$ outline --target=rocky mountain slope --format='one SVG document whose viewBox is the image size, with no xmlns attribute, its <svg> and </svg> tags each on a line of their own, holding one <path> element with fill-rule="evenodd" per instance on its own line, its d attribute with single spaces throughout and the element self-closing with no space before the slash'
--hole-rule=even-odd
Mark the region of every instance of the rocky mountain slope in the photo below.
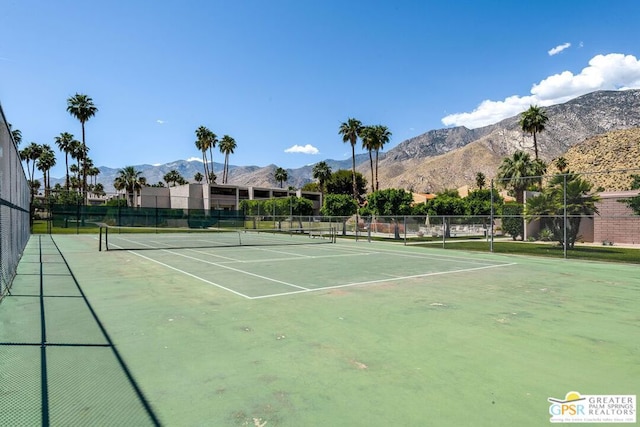
<svg viewBox="0 0 640 427">
<path fill-rule="evenodd" d="M 628 190 L 632 179 L 630 175 L 635 174 L 640 176 L 640 128 L 633 128 L 624 130 L 614 131 L 588 139 L 581 143 L 570 148 L 563 156 L 566 160 L 570 170 L 585 172 L 583 177 L 593 184 L 593 190 L 600 188 L 609 191 Z"/>
<path fill-rule="evenodd" d="M 532 137 L 523 133 L 520 127 L 518 115 L 478 129 L 458 127 L 433 130 L 400 143 L 389 151 L 381 154 L 379 168 L 380 188 L 402 188 L 419 192 L 436 192 L 446 188 L 455 188 L 465 185 L 474 185 L 476 172 L 483 172 L 488 180 L 493 178 L 502 159 L 520 149 L 533 151 Z M 598 91 L 574 99 L 563 104 L 544 107 L 549 119 L 545 131 L 538 135 L 539 153 L 544 160 L 549 161 L 565 153 L 572 147 L 587 139 L 612 131 L 640 127 L 640 90 L 621 91 Z M 273 187 L 278 185 L 274 178 L 275 164 L 264 167 L 252 166 L 230 166 L 229 184 Z M 179 171 L 185 179 L 192 180 L 195 172 L 202 172 L 202 162 L 177 161 L 160 166 L 144 165 L 135 166 L 150 183 L 162 182 L 162 176 L 173 168 Z M 312 181 L 312 165 L 294 169 L 288 169 L 289 179 L 284 185 L 298 187 Z M 103 183 L 107 191 L 113 191 L 113 182 L 118 170 L 101 166 L 98 181 Z M 597 166 L 596 162 L 602 156 L 594 154 L 585 154 L 581 161 L 581 171 L 590 171 Z M 370 181 L 368 154 L 359 154 L 356 158 L 358 169 Z M 325 160 L 334 170 L 351 168 L 351 159 L 341 161 Z M 222 165 L 215 163 L 215 170 L 220 181 Z M 617 165 L 625 165 L 628 160 L 621 160 Z M 589 161 L 588 156 L 597 156 Z M 577 169 L 569 160 L 573 170 Z"/>
<path fill-rule="evenodd" d="M 474 185 L 476 172 L 483 172 L 488 180 L 494 177 L 501 160 L 517 150 L 528 150 L 533 154 L 533 141 L 531 136 L 523 134 L 519 124 L 519 116 L 514 116 L 492 125 L 477 129 L 454 128 L 432 131 L 404 142 L 388 152 L 380 165 L 379 177 L 381 188 L 394 187 L 409 189 L 419 192 L 436 192 L 446 188 L 455 188 L 465 185 Z M 563 154 L 571 147 L 587 139 L 610 131 L 640 126 L 640 90 L 624 91 L 599 91 L 576 98 L 566 103 L 544 108 L 549 118 L 545 131 L 538 135 L 539 152 L 542 159 L 549 161 Z M 585 158 L 581 170 L 588 171 L 592 169 Z M 359 170 L 369 177 L 367 165 L 361 165 Z M 432 153 L 429 158 L 423 155 L 427 153 Z"/>
</svg>

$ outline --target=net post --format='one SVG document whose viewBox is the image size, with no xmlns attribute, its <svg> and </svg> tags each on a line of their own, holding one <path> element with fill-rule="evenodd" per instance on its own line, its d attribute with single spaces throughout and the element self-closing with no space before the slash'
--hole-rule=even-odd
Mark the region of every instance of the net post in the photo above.
<svg viewBox="0 0 640 427">
<path fill-rule="evenodd" d="M 99 226 L 99 251 L 102 251 L 102 243 L 103 227 L 101 226 Z"/>
</svg>

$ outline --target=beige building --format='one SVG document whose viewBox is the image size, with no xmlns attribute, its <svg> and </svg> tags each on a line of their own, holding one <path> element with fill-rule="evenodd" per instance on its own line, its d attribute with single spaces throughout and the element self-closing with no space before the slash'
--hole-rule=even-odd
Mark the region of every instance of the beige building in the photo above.
<svg viewBox="0 0 640 427">
<path fill-rule="evenodd" d="M 240 202 L 244 200 L 263 200 L 293 196 L 301 197 L 310 200 L 313 204 L 314 215 L 319 215 L 322 204 L 322 193 L 297 190 L 291 190 L 276 188 L 257 187 L 222 184 L 186 184 L 181 186 L 169 187 L 143 187 L 140 192 L 137 205 L 141 207 L 149 207 L 183 209 L 228 210 L 239 210 Z"/>
</svg>

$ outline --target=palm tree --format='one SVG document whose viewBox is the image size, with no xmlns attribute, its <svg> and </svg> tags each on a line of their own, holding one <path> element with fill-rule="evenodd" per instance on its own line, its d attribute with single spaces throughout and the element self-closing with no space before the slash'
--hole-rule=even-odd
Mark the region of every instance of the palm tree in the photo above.
<svg viewBox="0 0 640 427">
<path fill-rule="evenodd" d="M 125 190 L 129 198 L 129 206 L 134 206 L 134 192 L 137 192 L 143 186 L 141 181 L 145 178 L 140 176 L 142 172 L 137 170 L 132 166 L 127 166 L 119 170 L 114 182 L 114 187 L 117 190 Z"/>
<path fill-rule="evenodd" d="M 375 178 L 374 171 L 373 158 L 372 154 L 377 144 L 376 140 L 377 136 L 375 130 L 373 126 L 366 126 L 361 130 L 360 134 L 362 142 L 362 148 L 367 150 L 369 155 L 370 162 L 371 178 L 371 191 L 374 192 L 375 190 Z"/>
<path fill-rule="evenodd" d="M 69 156 L 72 152 L 75 146 L 81 145 L 79 141 L 75 140 L 73 135 L 67 132 L 62 132 L 59 136 L 55 137 L 55 142 L 58 147 L 65 155 L 65 166 L 66 172 L 65 187 L 67 191 L 69 188 L 69 169 L 68 160 Z"/>
<path fill-rule="evenodd" d="M 194 179 L 197 183 L 201 183 L 204 177 L 204 175 L 199 172 L 198 172 L 194 175 Z"/>
<path fill-rule="evenodd" d="M 392 134 L 385 125 L 375 125 L 374 129 L 376 136 L 375 142 L 376 142 L 374 149 L 376 154 L 375 157 L 375 176 L 376 184 L 375 189 L 379 191 L 378 171 L 378 167 L 379 151 L 383 149 L 384 145 L 388 143 Z"/>
<path fill-rule="evenodd" d="M 476 175 L 476 185 L 478 188 L 479 189 L 483 189 L 486 184 L 486 178 L 485 174 L 481 172 L 477 172 Z"/>
<path fill-rule="evenodd" d="M 207 160 L 207 156 L 206 154 L 209 147 L 209 143 L 211 131 L 205 126 L 201 126 L 196 129 L 195 133 L 197 138 L 195 142 L 196 147 L 202 152 L 203 160 L 204 176 L 208 178 L 209 174 Z"/>
<path fill-rule="evenodd" d="M 338 132 L 343 138 L 343 142 L 345 143 L 349 142 L 352 149 L 352 177 L 353 195 L 354 199 L 358 200 L 358 195 L 355 170 L 355 147 L 357 140 L 363 129 L 363 125 L 359 120 L 352 118 L 348 118 L 348 120 L 340 125 L 339 132 Z"/>
<path fill-rule="evenodd" d="M 215 148 L 217 143 L 219 142 L 216 134 L 210 131 L 209 138 L 210 138 L 209 143 L 209 148 L 210 158 L 211 164 L 210 173 L 214 173 L 215 165 L 213 157 L 213 148 Z M 210 180 L 212 183 L 216 180 Z"/>
<path fill-rule="evenodd" d="M 163 177 L 164 181 L 166 182 L 169 187 L 172 182 L 174 187 L 177 184 L 185 184 L 186 182 L 179 172 L 177 170 L 173 169 L 166 173 Z"/>
<path fill-rule="evenodd" d="M 225 156 L 223 171 L 223 178 L 222 182 L 223 184 L 228 182 L 228 173 L 229 159 L 229 155 L 234 153 L 234 151 L 237 145 L 235 139 L 227 135 L 224 135 L 221 140 L 219 144 L 219 149 Z"/>
<path fill-rule="evenodd" d="M 532 135 L 534 142 L 534 151 L 536 160 L 539 158 L 538 153 L 537 134 L 545 130 L 545 124 L 547 123 L 548 119 L 546 112 L 537 106 L 531 105 L 530 108 L 521 114 L 520 124 L 523 131 Z"/>
<path fill-rule="evenodd" d="M 56 160 L 55 155 L 53 151 L 49 145 L 45 144 L 42 147 L 42 151 L 39 156 L 37 160 L 37 168 L 43 172 L 43 179 L 45 187 L 45 197 L 47 200 L 49 195 L 50 189 L 50 169 L 56 164 Z"/>
<path fill-rule="evenodd" d="M 33 180 L 35 171 L 36 162 L 42 153 L 43 147 L 39 145 L 32 141 L 27 147 L 20 151 L 20 155 L 21 159 L 25 161 L 27 165 L 27 171 L 29 176 L 29 180 Z M 29 169 L 29 163 L 32 162 L 31 169 Z"/>
<path fill-rule="evenodd" d="M 283 183 L 287 181 L 288 179 L 288 174 L 286 170 L 280 167 L 275 168 L 274 176 L 275 180 L 280 183 L 280 188 L 283 188 Z"/>
<path fill-rule="evenodd" d="M 18 129 L 12 129 L 12 126 L 9 122 L 8 126 L 12 136 L 17 147 L 18 146 L 19 146 L 22 141 L 22 134 L 20 130 Z"/>
<path fill-rule="evenodd" d="M 324 161 L 317 163 L 313 168 L 312 173 L 313 178 L 318 180 L 319 185 L 323 200 L 324 198 L 324 194 L 326 181 L 331 178 L 332 171 L 329 165 Z"/>
<path fill-rule="evenodd" d="M 567 169 L 568 164 L 567 159 L 561 156 L 555 160 L 555 165 L 559 172 L 562 173 Z"/>
<path fill-rule="evenodd" d="M 87 156 L 88 150 L 86 146 L 85 133 L 85 123 L 92 117 L 93 117 L 98 110 L 94 104 L 92 98 L 83 94 L 76 93 L 75 95 L 67 100 L 67 111 L 78 120 L 80 121 L 82 129 L 82 133 L 83 159 Z M 86 163 L 83 170 L 82 187 L 81 193 L 84 195 L 84 202 L 87 203 L 87 196 L 85 188 L 87 184 L 86 179 L 87 177 L 86 172 Z"/>
<path fill-rule="evenodd" d="M 507 157 L 503 159 L 498 171 L 498 178 L 504 188 L 511 187 L 519 204 L 524 202 L 523 191 L 536 179 L 531 177 L 536 175 L 535 165 L 529 154 L 523 151 L 516 151 L 511 158 Z"/>
</svg>

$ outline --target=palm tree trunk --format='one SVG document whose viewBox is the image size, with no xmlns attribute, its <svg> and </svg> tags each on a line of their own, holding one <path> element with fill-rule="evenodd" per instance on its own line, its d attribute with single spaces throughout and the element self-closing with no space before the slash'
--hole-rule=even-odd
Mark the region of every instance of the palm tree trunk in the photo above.
<svg viewBox="0 0 640 427">
<path fill-rule="evenodd" d="M 66 179 L 65 186 L 67 193 L 69 189 L 69 175 L 68 156 L 68 152 L 65 151 L 65 159 L 66 175 Z"/>
<path fill-rule="evenodd" d="M 82 158 L 83 156 L 82 187 L 82 194 L 85 206 L 87 205 L 88 197 L 87 199 L 86 187 L 87 181 L 86 183 L 87 173 L 87 153 L 85 139 L 85 129 L 84 122 L 85 121 L 81 122 L 82 132 L 83 151 Z"/>
<path fill-rule="evenodd" d="M 534 146 L 535 160 L 538 160 L 538 152 L 537 139 L 535 129 L 533 132 Z"/>
<path fill-rule="evenodd" d="M 354 199 L 358 200 L 358 195 L 356 182 L 355 163 L 355 140 L 353 140 L 351 144 L 352 150 L 352 175 L 353 195 Z"/>
<path fill-rule="evenodd" d="M 369 150 L 370 163 L 371 173 L 371 184 L 372 192 L 376 191 L 375 190 L 374 181 L 374 170 L 372 154 L 371 150 Z"/>
<path fill-rule="evenodd" d="M 377 191 L 379 190 L 378 173 L 378 157 L 379 151 L 380 150 L 376 149 L 375 164 L 375 183 L 376 181 L 375 190 Z"/>
</svg>

